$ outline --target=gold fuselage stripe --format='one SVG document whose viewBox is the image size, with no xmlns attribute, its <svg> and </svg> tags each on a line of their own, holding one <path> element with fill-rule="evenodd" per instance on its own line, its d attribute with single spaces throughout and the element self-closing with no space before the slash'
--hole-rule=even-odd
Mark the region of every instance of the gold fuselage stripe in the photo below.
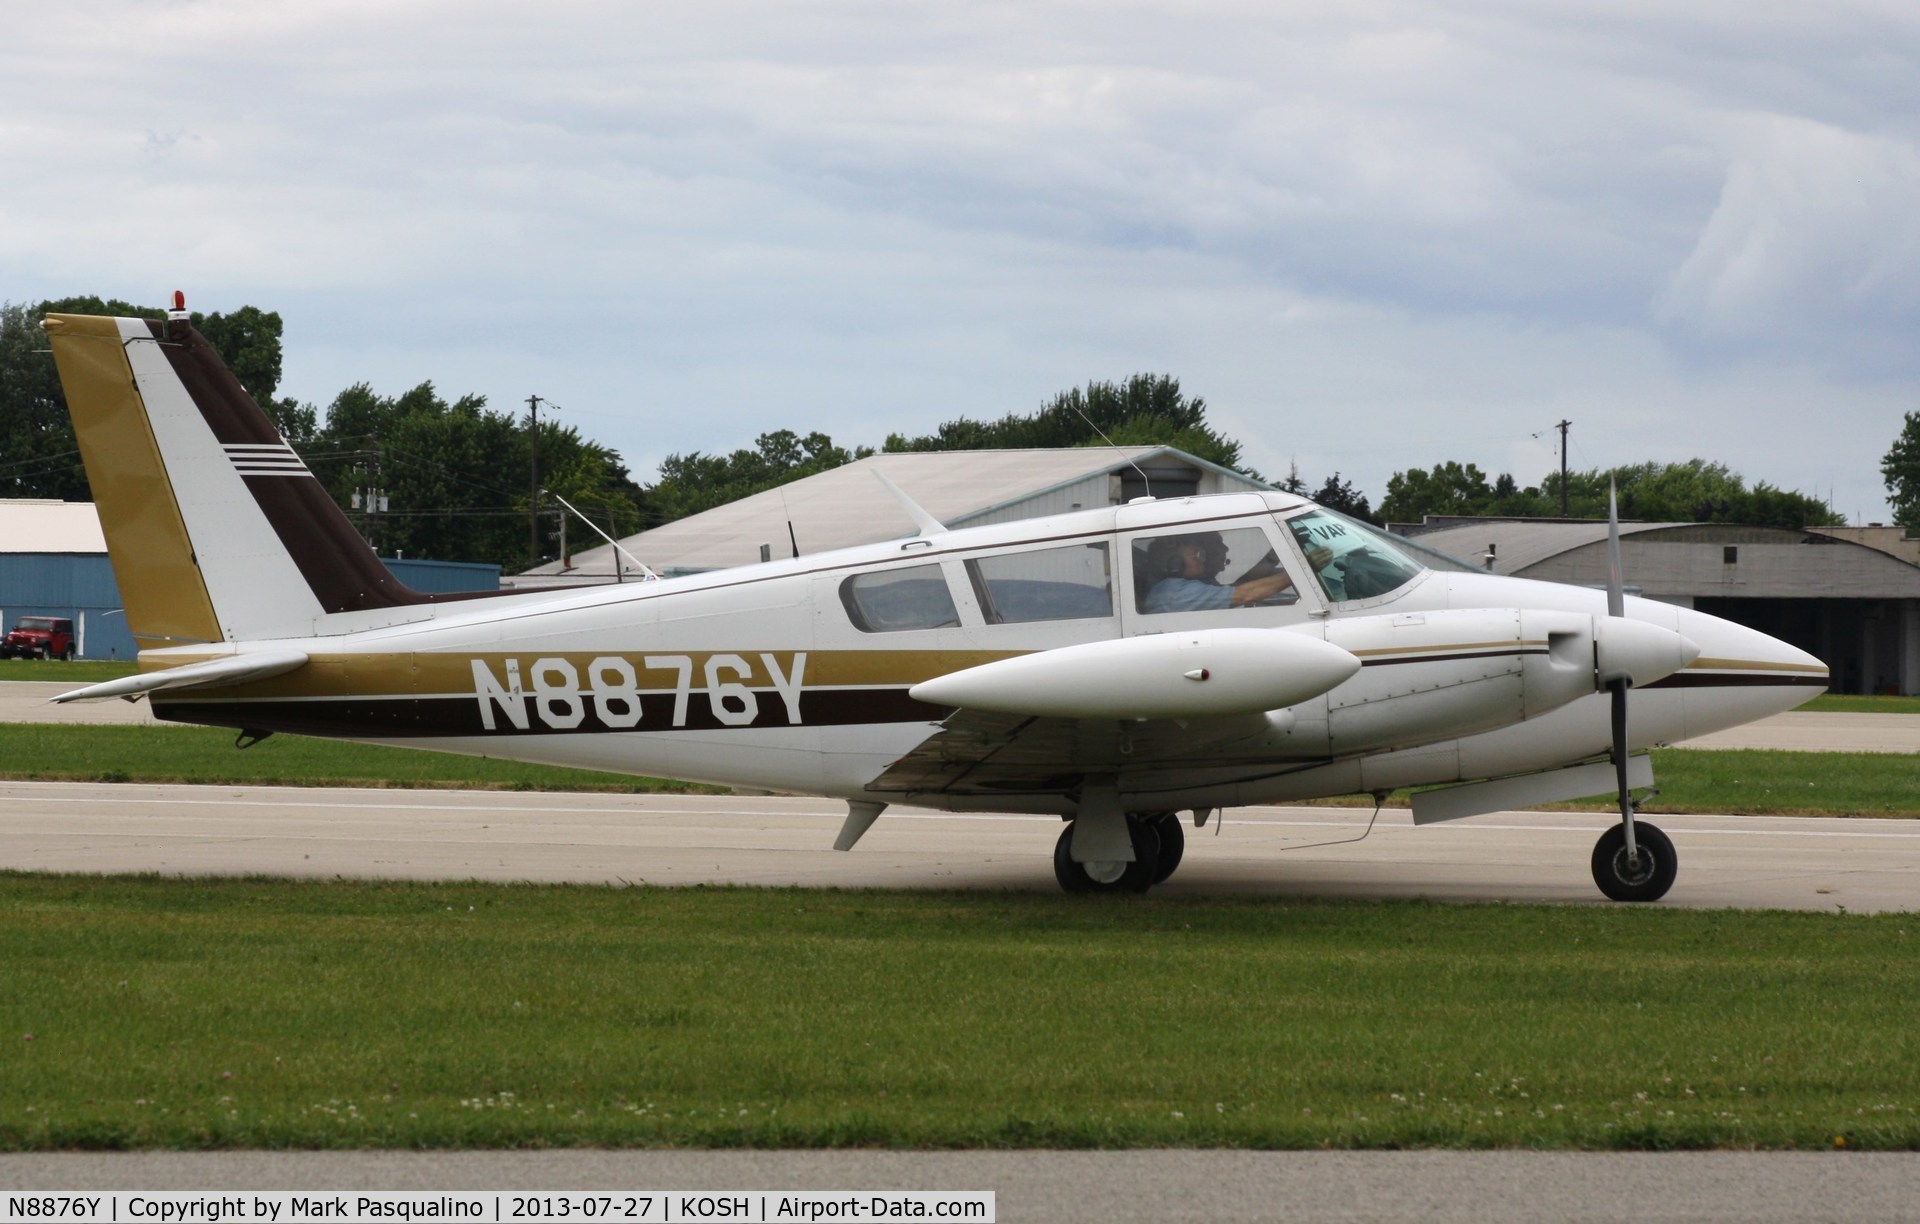
<svg viewBox="0 0 1920 1224">
<path fill-rule="evenodd" d="M 1824 675 L 1830 674 L 1830 668 L 1823 664 L 1805 664 L 1750 660 L 1700 657 L 1695 659 L 1686 670 L 1724 670 L 1784 672 Z"/>
<path fill-rule="evenodd" d="M 1500 641 L 1469 642 L 1415 645 L 1359 649 L 1351 651 L 1356 657 L 1366 658 L 1413 654 L 1433 654 L 1443 656 L 1444 652 L 1493 649 L 1519 651 L 1545 650 L 1549 644 L 1546 640 L 1521 640 L 1509 639 Z"/>
</svg>

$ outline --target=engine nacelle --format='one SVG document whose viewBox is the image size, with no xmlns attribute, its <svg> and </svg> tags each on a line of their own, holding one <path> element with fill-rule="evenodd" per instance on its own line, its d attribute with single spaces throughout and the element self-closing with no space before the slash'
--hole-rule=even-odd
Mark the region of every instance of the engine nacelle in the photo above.
<svg viewBox="0 0 1920 1224">
<path fill-rule="evenodd" d="M 1325 693 L 1360 671 L 1361 661 L 1345 650 L 1313 637 L 1272 629 L 1224 628 L 1105 640 L 1037 652 L 950 673 L 912 686 L 910 696 L 929 704 L 1026 715 L 1083 719 L 1188 719 L 1256 713 L 1293 706 Z"/>
<path fill-rule="evenodd" d="M 1696 646 L 1678 633 L 1642 622 L 1561 611 L 1507 608 L 1430 611 L 1335 619 L 1289 629 L 1339 646 L 1361 659 L 1361 673 L 1326 696 L 1327 750 L 1332 756 L 1450 740 L 1534 718 L 1601 690 L 1606 680 L 1623 674 L 1641 686 L 1686 666 L 1699 652 Z"/>
</svg>

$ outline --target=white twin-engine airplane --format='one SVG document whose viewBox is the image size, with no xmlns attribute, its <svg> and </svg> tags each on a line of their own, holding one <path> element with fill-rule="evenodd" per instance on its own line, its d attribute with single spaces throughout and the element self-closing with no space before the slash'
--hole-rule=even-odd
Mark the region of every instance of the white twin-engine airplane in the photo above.
<svg viewBox="0 0 1920 1224">
<path fill-rule="evenodd" d="M 1171 875 L 1182 857 L 1184 810 L 1199 828 L 1220 808 L 1451 783 L 1414 796 L 1417 824 L 1597 793 L 1618 792 L 1623 821 L 1600 838 L 1591 860 L 1599 888 L 1615 900 L 1657 900 L 1675 879 L 1672 842 L 1635 814 L 1631 789 L 1652 786 L 1646 749 L 1783 712 L 1825 689 L 1827 666 L 1791 645 L 1709 615 L 1621 595 L 1616 533 L 1608 592 L 1428 566 L 1413 545 L 1279 492 L 1156 500 L 952 532 L 900 495 L 920 534 L 876 545 L 655 582 L 479 595 L 421 595 L 396 582 L 205 340 L 189 326 L 178 298 L 167 322 L 55 314 L 45 320 L 139 654 L 142 674 L 65 693 L 58 701 L 149 695 L 157 718 L 241 729 L 241 743 L 278 731 L 841 798 L 850 809 L 835 848 L 848 850 L 889 804 L 1062 816 L 1053 867 L 1067 891 L 1142 891 Z"/>
</svg>

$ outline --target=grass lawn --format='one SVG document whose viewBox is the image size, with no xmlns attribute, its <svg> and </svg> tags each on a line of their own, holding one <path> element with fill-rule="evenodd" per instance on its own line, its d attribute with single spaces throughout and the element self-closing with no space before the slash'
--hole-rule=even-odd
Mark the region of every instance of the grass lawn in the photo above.
<svg viewBox="0 0 1920 1224">
<path fill-rule="evenodd" d="M 1866 696 L 1823 694 L 1798 709 L 1811 712 L 1835 712 L 1920 714 L 1920 697 L 1906 696 Z"/>
<path fill-rule="evenodd" d="M 75 687 L 135 674 L 138 669 L 132 661 L 76 661 L 71 663 L 51 660 L 9 659 L 0 661 L 0 682 L 71 682 Z"/>
<path fill-rule="evenodd" d="M 1649 812 L 1726 812 L 1749 814 L 1907 817 L 1920 816 L 1920 756 L 1892 753 L 1847 753 L 1669 749 L 1653 753 L 1658 795 L 1646 806 Z M 1578 805 L 1605 809 L 1607 801 Z"/>
<path fill-rule="evenodd" d="M 166 880 L 0 874 L 0 1148 L 597 1146 L 1178 1147 L 1920 1148 L 1919 916 L 1532 906 L 776 890 Z"/>
<path fill-rule="evenodd" d="M 171 782 L 214 784 L 460 788 L 639 792 L 664 790 L 715 793 L 715 788 L 630 776 L 279 734 L 244 750 L 234 748 L 235 731 L 200 727 L 117 725 L 10 724 L 0 736 L 0 779 Z"/>
</svg>

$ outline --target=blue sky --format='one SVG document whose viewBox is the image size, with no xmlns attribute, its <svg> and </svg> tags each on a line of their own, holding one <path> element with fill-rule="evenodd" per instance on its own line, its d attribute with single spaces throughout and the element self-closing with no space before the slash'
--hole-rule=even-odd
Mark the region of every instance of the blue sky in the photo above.
<svg viewBox="0 0 1920 1224">
<path fill-rule="evenodd" d="M 509 408 L 537 392 L 645 477 L 671 451 L 730 450 L 773 428 L 822 429 L 846 446 L 1038 406 L 1063 388 L 1144 371 L 1174 374 L 1266 475 L 1341 473 L 1377 500 L 1392 471 L 1457 458 L 1532 483 L 1557 464 L 1557 420 L 1571 419 L 1575 467 L 1701 456 L 1825 499 L 1857 522 L 1887 517 L 1878 462 L 1920 396 L 1920 14 L 1912 3 L 1124 3 L 728 3 L 98 0 L 20 7 L 0 45 L 0 300 L 89 292 L 158 304 L 178 286 L 201 311 L 256 304 L 286 318 L 284 393 L 323 404 L 352 381 L 394 394 L 423 380 Z"/>
</svg>

